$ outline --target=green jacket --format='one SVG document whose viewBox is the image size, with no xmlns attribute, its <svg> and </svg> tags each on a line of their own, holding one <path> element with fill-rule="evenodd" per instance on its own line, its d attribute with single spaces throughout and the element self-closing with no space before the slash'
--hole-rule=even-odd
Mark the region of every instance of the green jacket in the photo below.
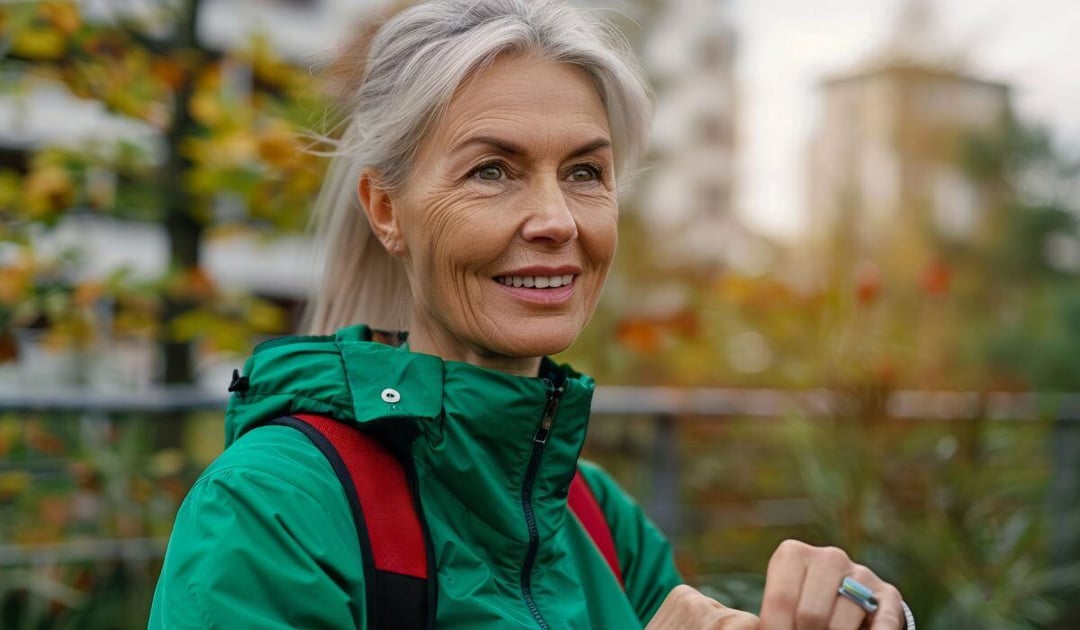
<svg viewBox="0 0 1080 630">
<path fill-rule="evenodd" d="M 603 471 L 577 460 L 585 435 L 593 388 L 592 379 L 544 359 L 545 378 L 520 377 L 372 342 L 368 328 L 359 325 L 326 337 L 289 337 L 260 345 L 244 366 L 250 389 L 233 395 L 226 416 L 226 450 L 197 480 L 178 512 L 151 610 L 150 628 L 366 628 L 365 593 L 360 547 L 345 494 L 323 454 L 298 430 L 279 426 L 253 427 L 268 419 L 299 412 L 322 414 L 361 424 L 379 423 L 411 441 L 423 510 L 432 538 L 438 581 L 437 626 L 468 628 L 626 628 L 645 625 L 669 591 L 681 582 L 667 540 Z M 577 466 L 582 470 L 610 523 L 625 581 L 625 593 L 582 526 L 567 510 L 567 489 Z M 555 408 L 545 445 L 535 441 L 549 405 Z M 563 380 L 561 396 L 556 393 L 555 380 Z M 401 396 L 383 396 L 388 387 Z"/>
</svg>

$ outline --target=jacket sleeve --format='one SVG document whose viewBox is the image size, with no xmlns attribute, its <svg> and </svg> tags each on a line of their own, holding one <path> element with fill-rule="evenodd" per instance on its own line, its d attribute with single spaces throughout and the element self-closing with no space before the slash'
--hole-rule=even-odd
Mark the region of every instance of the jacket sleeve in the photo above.
<svg viewBox="0 0 1080 630">
<path fill-rule="evenodd" d="M 684 582 L 674 562 L 671 544 L 629 495 L 625 493 L 609 475 L 594 464 L 580 461 L 579 469 L 599 502 L 611 529 L 625 583 L 626 593 L 643 625 L 647 624 L 670 591 Z"/>
<path fill-rule="evenodd" d="M 351 521 L 334 517 L 329 511 L 339 507 L 332 496 L 319 498 L 279 476 L 260 470 L 225 468 L 203 477 L 192 489 L 179 510 L 156 589 L 148 628 L 190 629 L 364 628 L 363 577 L 355 528 Z M 340 500 L 346 501 L 342 490 Z"/>
</svg>

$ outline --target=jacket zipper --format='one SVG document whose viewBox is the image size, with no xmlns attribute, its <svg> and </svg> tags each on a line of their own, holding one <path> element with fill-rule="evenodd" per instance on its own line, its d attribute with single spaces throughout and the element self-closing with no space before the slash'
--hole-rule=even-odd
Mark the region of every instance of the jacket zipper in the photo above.
<svg viewBox="0 0 1080 630">
<path fill-rule="evenodd" d="M 555 387 L 550 380 L 544 379 L 548 389 L 548 400 L 539 426 L 534 436 L 532 453 L 523 484 L 521 499 L 529 534 L 529 543 L 525 560 L 521 573 L 521 588 L 522 596 L 529 610 L 540 628 L 547 630 L 549 627 L 539 610 L 532 594 L 531 583 L 531 574 L 538 550 L 539 538 L 535 515 L 532 504 L 532 491 L 542 454 L 551 430 L 561 397 L 565 389 L 563 385 Z"/>
</svg>

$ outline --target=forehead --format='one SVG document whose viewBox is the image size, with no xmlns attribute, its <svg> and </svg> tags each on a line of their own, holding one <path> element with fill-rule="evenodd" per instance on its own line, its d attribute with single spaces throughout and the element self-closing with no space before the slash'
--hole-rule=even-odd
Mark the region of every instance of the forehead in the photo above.
<svg viewBox="0 0 1080 630">
<path fill-rule="evenodd" d="M 586 71 L 571 64 L 550 62 L 531 57 L 499 57 L 487 68 L 473 76 L 460 87 L 451 100 L 432 138 L 433 143 L 447 150 L 475 135 L 490 134 L 518 135 L 528 142 L 580 142 L 583 133 L 606 138 L 610 135 L 606 111 L 595 85 Z"/>
</svg>

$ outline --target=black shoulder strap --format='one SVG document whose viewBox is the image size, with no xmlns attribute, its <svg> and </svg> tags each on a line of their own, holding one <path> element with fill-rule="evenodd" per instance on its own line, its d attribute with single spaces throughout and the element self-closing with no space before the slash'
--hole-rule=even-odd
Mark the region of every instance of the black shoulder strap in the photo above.
<svg viewBox="0 0 1080 630">
<path fill-rule="evenodd" d="M 308 437 L 327 459 L 345 490 L 357 530 L 364 566 L 368 628 L 375 630 L 421 630 L 434 628 L 437 596 L 437 581 L 430 539 L 422 515 L 413 467 L 404 465 L 381 441 L 351 425 L 318 415 L 298 414 L 272 420 L 266 424 L 293 427 Z"/>
</svg>

